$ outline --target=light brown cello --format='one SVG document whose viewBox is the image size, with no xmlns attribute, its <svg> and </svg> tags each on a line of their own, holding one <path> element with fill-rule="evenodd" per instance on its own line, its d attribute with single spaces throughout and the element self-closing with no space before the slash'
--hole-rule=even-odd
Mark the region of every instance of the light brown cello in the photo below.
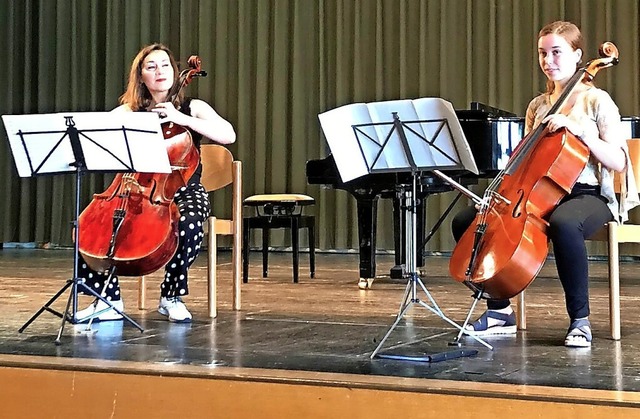
<svg viewBox="0 0 640 419">
<path fill-rule="evenodd" d="M 188 130 L 172 122 L 164 122 L 161 126 L 172 170 L 171 174 L 143 173 L 118 173 L 111 184 L 103 193 L 94 195 L 93 199 L 79 217 L 79 250 L 87 264 L 96 271 L 102 272 L 115 268 L 119 274 L 127 276 L 145 275 L 154 272 L 166 264 L 175 253 L 178 243 L 178 222 L 180 215 L 173 198 L 177 190 L 186 184 L 199 165 L 199 153 Z M 188 59 L 189 68 L 182 71 L 167 96 L 166 102 L 174 102 L 183 88 L 189 84 L 194 77 L 207 75 L 201 68 L 200 57 L 193 56 Z"/>
<path fill-rule="evenodd" d="M 548 253 L 547 223 L 546 219 L 563 197 L 569 193 L 588 161 L 589 151 L 584 143 L 565 129 L 550 134 L 545 124 L 541 124 L 523 139 L 513 153 L 505 168 L 494 180 L 486 190 L 476 218 L 457 243 L 450 260 L 450 273 L 454 279 L 465 284 L 481 296 L 496 299 L 507 299 L 519 294 L 534 280 L 543 265 Z M 558 113 L 579 84 L 592 81 L 598 71 L 618 63 L 618 50 L 612 43 L 606 42 L 600 48 L 600 58 L 592 60 L 576 72 L 557 101 L 547 115 Z"/>
</svg>

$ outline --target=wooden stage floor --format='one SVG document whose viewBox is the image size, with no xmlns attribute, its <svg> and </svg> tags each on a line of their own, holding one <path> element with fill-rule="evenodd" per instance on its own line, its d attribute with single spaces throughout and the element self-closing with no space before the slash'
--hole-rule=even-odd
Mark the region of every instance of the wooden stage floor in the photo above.
<svg viewBox="0 0 640 419">
<path fill-rule="evenodd" d="M 226 374 L 237 378 L 255 371 L 262 381 L 278 376 L 309 384 L 315 380 L 355 388 L 370 386 L 418 393 L 431 386 L 453 394 L 474 394 L 481 389 L 492 389 L 511 398 L 529 395 L 531 401 L 561 401 L 632 408 L 640 407 L 640 320 L 640 283 L 638 263 L 629 262 L 621 264 L 622 340 L 617 342 L 609 338 L 607 273 L 604 261 L 591 263 L 591 318 L 594 336 L 592 349 L 568 349 L 562 345 L 568 322 L 565 313 L 563 295 L 552 260 L 528 289 L 527 305 L 528 330 L 511 337 L 486 338 L 495 347 L 492 351 L 466 336 L 463 348 L 478 350 L 477 355 L 433 363 L 369 358 L 396 317 L 405 285 L 387 277 L 394 258 L 386 254 L 378 257 L 378 273 L 384 275 L 375 281 L 371 290 L 358 290 L 357 254 L 317 254 L 316 278 L 310 280 L 306 255 L 301 256 L 300 283 L 292 284 L 290 253 L 271 253 L 269 278 L 261 278 L 261 255 L 252 253 L 249 284 L 242 284 L 242 311 L 231 311 L 230 254 L 221 252 L 219 272 L 219 316 L 213 320 L 206 317 L 206 255 L 202 255 L 191 270 L 190 295 L 184 299 L 195 317 L 192 324 L 171 324 L 155 311 L 161 274 L 148 276 L 148 308 L 137 310 L 137 281 L 133 278 L 121 278 L 126 312 L 146 329 L 143 333 L 123 321 L 94 323 L 94 334 L 86 334 L 82 325 L 68 325 L 59 346 L 53 344 L 61 320 L 46 311 L 22 333 L 17 330 L 72 276 L 72 252 L 68 250 L 26 250 L 0 249 L 0 366 L 87 370 L 96 371 L 133 369 L 161 374 Z M 412 308 L 384 346 L 387 353 L 421 356 L 455 349 L 447 345 L 457 330 L 429 311 L 419 306 Z M 461 324 L 472 300 L 469 290 L 447 278 L 447 257 L 428 256 L 422 279 L 445 315 Z M 62 310 L 68 293 L 53 306 Z M 90 300 L 82 296 L 80 307 L 84 307 Z M 474 318 L 483 310 L 478 306 Z"/>
</svg>

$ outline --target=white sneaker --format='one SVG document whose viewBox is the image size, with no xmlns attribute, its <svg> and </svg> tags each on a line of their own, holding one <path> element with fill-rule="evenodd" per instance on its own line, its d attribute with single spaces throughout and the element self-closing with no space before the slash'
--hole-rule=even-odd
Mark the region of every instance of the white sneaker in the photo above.
<svg viewBox="0 0 640 419">
<path fill-rule="evenodd" d="M 158 308 L 158 312 L 163 315 L 168 316 L 169 321 L 179 323 L 186 323 L 191 322 L 192 316 L 188 310 L 180 297 L 161 297 Z"/>
<path fill-rule="evenodd" d="M 95 313 L 99 313 L 94 319 L 94 321 L 108 321 L 119 320 L 124 317 L 113 309 L 109 309 L 108 311 L 100 312 L 109 308 L 108 305 L 101 300 L 97 299 L 91 305 L 83 310 L 77 311 L 75 316 L 76 322 L 81 323 L 89 320 Z M 124 305 L 122 300 L 115 301 L 111 301 L 111 303 L 114 307 L 122 312 L 124 309 Z"/>
</svg>

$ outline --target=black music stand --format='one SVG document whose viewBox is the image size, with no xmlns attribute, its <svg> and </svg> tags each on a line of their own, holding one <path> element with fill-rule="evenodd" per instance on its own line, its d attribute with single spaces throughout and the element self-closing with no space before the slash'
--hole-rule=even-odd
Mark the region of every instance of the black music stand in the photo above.
<svg viewBox="0 0 640 419">
<path fill-rule="evenodd" d="M 463 333 L 464 329 L 445 315 L 424 284 L 417 271 L 416 255 L 417 249 L 416 216 L 418 179 L 422 171 L 429 171 L 442 174 L 439 170 L 466 169 L 477 173 L 475 162 L 455 114 L 449 103 L 437 98 L 415 99 L 350 105 L 330 111 L 320 115 L 322 127 L 344 181 L 370 173 L 393 172 L 411 172 L 412 183 L 402 187 L 406 229 L 406 266 L 408 281 L 396 319 L 370 356 L 384 358 L 433 362 L 478 354 L 476 350 L 459 349 L 420 357 L 380 353 L 383 345 L 410 308 L 416 304 L 427 309 Z M 492 346 L 477 336 L 466 333 L 491 350 Z M 420 299 L 418 295 L 420 289 L 427 298 L 428 303 Z M 356 142 L 348 151 L 341 144 Z M 345 141 L 345 137 L 355 138 L 355 142 Z M 349 163 L 343 166 L 345 175 L 341 167 L 341 161 Z"/>
<path fill-rule="evenodd" d="M 90 332 L 93 319 L 105 311 L 113 309 L 142 332 L 143 328 L 126 314 L 114 307 L 112 303 L 89 287 L 78 276 L 79 248 L 79 228 L 81 177 L 88 172 L 135 172 L 170 173 L 170 168 L 159 120 L 155 114 L 115 112 L 89 112 L 34 115 L 4 115 L 3 119 L 19 175 L 23 177 L 71 172 L 75 172 L 75 218 L 72 223 L 75 233 L 73 278 L 67 280 L 64 286 L 19 329 L 20 334 L 45 310 L 63 319 L 55 342 L 58 346 L 67 321 L 73 324 L 88 322 L 86 331 Z M 105 303 L 108 308 L 95 312 L 86 319 L 76 319 L 79 288 Z M 50 307 L 69 288 L 71 289 L 64 313 Z M 108 277 L 114 273 L 113 267 Z"/>
</svg>

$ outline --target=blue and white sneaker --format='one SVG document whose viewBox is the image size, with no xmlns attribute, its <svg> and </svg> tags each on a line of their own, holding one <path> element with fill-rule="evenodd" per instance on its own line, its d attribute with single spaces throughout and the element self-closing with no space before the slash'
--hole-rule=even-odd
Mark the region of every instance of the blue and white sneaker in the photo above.
<svg viewBox="0 0 640 419">
<path fill-rule="evenodd" d="M 572 321 L 567 333 L 564 344 L 566 347 L 585 348 L 591 347 L 592 337 L 591 326 L 589 320 L 585 318 L 581 319 L 577 319 Z"/>
<path fill-rule="evenodd" d="M 513 334 L 517 333 L 517 329 L 515 313 L 512 311 L 508 314 L 493 310 L 486 310 L 476 321 L 466 326 L 465 331 L 473 334 L 479 336 L 502 335 Z"/>
</svg>

